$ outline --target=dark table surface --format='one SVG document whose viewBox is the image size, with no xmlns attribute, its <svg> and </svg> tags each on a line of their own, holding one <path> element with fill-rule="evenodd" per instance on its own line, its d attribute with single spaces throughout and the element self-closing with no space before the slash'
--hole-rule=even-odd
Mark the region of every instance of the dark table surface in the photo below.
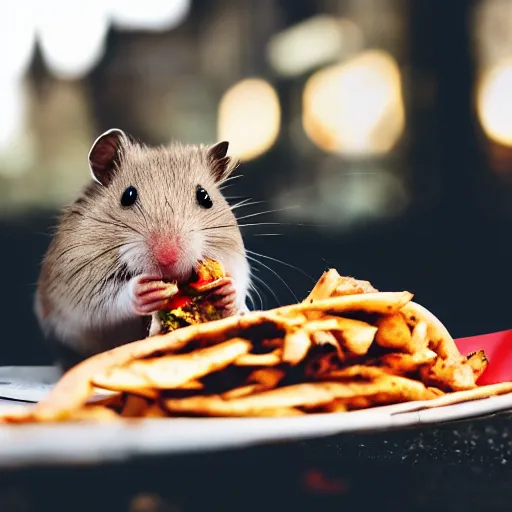
<svg viewBox="0 0 512 512">
<path fill-rule="evenodd" d="M 512 412 L 474 420 L 382 433 L 337 436 L 315 440 L 267 445 L 251 448 L 185 456 L 140 458 L 127 463 L 92 466 L 40 466 L 0 472 L 0 512 L 64 511 L 191 512 L 211 510 L 227 511 L 286 510 L 450 510 L 512 510 Z"/>
</svg>

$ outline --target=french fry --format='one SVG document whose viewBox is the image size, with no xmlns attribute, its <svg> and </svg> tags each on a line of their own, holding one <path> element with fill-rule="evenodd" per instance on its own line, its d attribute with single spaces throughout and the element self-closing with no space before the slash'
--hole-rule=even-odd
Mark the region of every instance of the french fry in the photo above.
<svg viewBox="0 0 512 512">
<path fill-rule="evenodd" d="M 295 329 L 285 333 L 282 356 L 282 361 L 290 364 L 295 365 L 302 361 L 306 357 L 307 353 L 311 346 L 312 342 L 309 333 L 303 329 Z"/>
<path fill-rule="evenodd" d="M 119 421 L 121 417 L 112 410 L 106 407 L 100 406 L 83 406 L 85 407 L 76 410 L 71 413 L 67 418 L 63 418 L 63 420 L 76 422 L 81 421 L 97 422 L 98 421 L 105 421 L 109 422 L 114 421 Z"/>
<path fill-rule="evenodd" d="M 262 368 L 253 371 L 248 377 L 247 380 L 248 384 L 237 388 L 235 388 L 223 393 L 221 396 L 224 400 L 228 400 L 248 395 L 268 389 L 272 389 L 278 385 L 279 381 L 283 379 L 285 375 L 285 371 L 274 368 Z"/>
<path fill-rule="evenodd" d="M 330 269 L 324 272 L 310 293 L 303 302 L 311 302 L 316 300 L 320 300 L 335 296 L 339 296 L 352 295 L 366 293 L 374 293 L 378 291 L 367 281 L 363 281 L 350 277 L 341 277 L 335 269 Z"/>
<path fill-rule="evenodd" d="M 302 301 L 306 303 L 311 303 L 316 300 L 320 300 L 329 298 L 333 293 L 340 283 L 341 277 L 335 269 L 330 269 L 325 271 L 315 285 L 308 296 Z"/>
<path fill-rule="evenodd" d="M 346 413 L 349 409 L 346 402 L 342 400 L 333 400 L 333 401 L 323 406 L 320 410 L 321 412 L 336 413 Z M 365 405 L 368 406 L 369 402 L 366 397 L 361 397 Z M 358 396 L 352 400 L 357 400 Z"/>
<path fill-rule="evenodd" d="M 331 332 L 327 331 L 318 331 L 310 333 L 311 339 L 314 345 L 328 345 L 334 347 L 340 361 L 344 359 L 344 354 L 340 343 L 335 336 Z"/>
<path fill-rule="evenodd" d="M 423 351 L 412 354 L 400 353 L 392 353 L 386 354 L 374 360 L 368 361 L 368 365 L 374 365 L 381 368 L 390 373 L 397 375 L 401 375 L 418 371 L 423 365 L 434 362 L 437 356 L 434 352 L 428 349 L 424 349 Z"/>
<path fill-rule="evenodd" d="M 483 350 L 480 350 L 467 355 L 467 360 L 469 365 L 472 369 L 476 380 L 480 377 L 485 370 L 488 365 L 488 360 Z"/>
<path fill-rule="evenodd" d="M 377 328 L 361 321 L 333 316 L 325 316 L 323 320 L 312 321 L 303 327 L 304 330 L 309 333 L 336 331 L 339 337 L 335 337 L 337 342 L 336 345 L 341 346 L 356 355 L 365 355 L 374 339 Z"/>
<path fill-rule="evenodd" d="M 270 338 L 266 339 L 261 340 L 261 347 L 267 349 L 282 349 L 283 342 L 282 338 Z"/>
<path fill-rule="evenodd" d="M 413 327 L 419 322 L 425 322 L 428 328 L 428 337 L 432 344 L 433 349 L 441 358 L 457 357 L 461 355 L 452 337 L 442 323 L 432 313 L 422 306 L 413 302 L 408 302 L 401 310 L 409 324 Z"/>
<path fill-rule="evenodd" d="M 250 383 L 256 383 L 265 388 L 270 389 L 276 387 L 279 383 L 285 376 L 285 371 L 280 369 L 274 368 L 262 368 L 253 371 L 248 377 L 247 380 Z"/>
<path fill-rule="evenodd" d="M 137 417 L 144 416 L 150 405 L 149 400 L 137 395 L 127 394 L 125 397 L 124 404 L 121 411 L 121 416 L 126 417 Z"/>
<path fill-rule="evenodd" d="M 340 317 L 332 316 L 325 316 L 319 320 L 313 320 L 304 325 L 303 330 L 308 333 L 314 333 L 320 331 L 329 331 L 339 329 L 341 329 L 341 324 L 345 319 Z"/>
<path fill-rule="evenodd" d="M 133 362 L 123 367 L 115 367 L 104 373 L 93 376 L 93 381 L 96 386 L 119 391 L 134 391 L 148 389 L 170 389 L 179 387 L 191 380 L 199 378 L 207 374 L 225 367 L 242 355 L 248 353 L 252 346 L 247 340 L 236 338 L 211 347 L 197 350 L 187 354 L 170 356 Z"/>
<path fill-rule="evenodd" d="M 261 354 L 253 354 L 251 353 L 243 354 L 234 360 L 233 364 L 237 366 L 272 366 L 280 364 L 282 361 L 282 349 L 277 349 L 269 353 Z"/>
<path fill-rule="evenodd" d="M 429 386 L 427 386 L 427 389 L 432 392 L 435 396 L 442 396 L 446 394 L 446 393 L 438 388 Z"/>
<path fill-rule="evenodd" d="M 180 389 L 196 390 L 200 390 L 204 388 L 204 386 L 202 382 L 198 380 L 191 380 L 184 383 L 180 386 Z"/>
<path fill-rule="evenodd" d="M 503 382 L 500 383 L 483 386 L 467 390 L 459 391 L 445 394 L 419 406 L 417 410 L 441 407 L 463 402 L 471 401 L 488 398 L 512 392 L 512 382 Z M 411 410 L 415 410 L 413 407 Z"/>
<path fill-rule="evenodd" d="M 337 351 L 335 352 L 330 352 L 317 355 L 306 364 L 305 371 L 305 377 L 308 379 L 316 379 L 340 368 L 342 361 L 339 357 Z"/>
<path fill-rule="evenodd" d="M 288 386 L 231 400 L 225 400 L 217 396 L 198 396 L 179 399 L 169 399 L 164 401 L 165 406 L 171 413 L 196 413 L 212 416 L 220 416 L 225 415 L 232 416 L 239 415 L 243 416 L 258 410 L 307 406 L 316 407 L 332 402 L 335 398 L 352 398 L 356 396 L 365 396 L 374 394 L 378 392 L 391 392 L 400 390 L 403 395 L 410 400 L 417 400 L 434 397 L 422 383 L 405 378 L 386 375 L 373 383 L 327 381 L 321 382 L 300 384 Z"/>
<path fill-rule="evenodd" d="M 259 417 L 283 417 L 298 416 L 302 416 L 306 414 L 299 409 L 295 408 L 288 408 L 282 407 L 284 408 L 276 408 L 259 410 L 259 409 L 253 411 L 246 416 Z"/>
<path fill-rule="evenodd" d="M 336 326 L 331 330 L 335 336 L 342 348 L 353 354 L 361 356 L 366 354 L 374 340 L 378 328 L 367 323 L 361 321 L 339 317 L 336 317 Z"/>
<path fill-rule="evenodd" d="M 433 364 L 420 368 L 420 374 L 422 379 L 425 383 L 454 391 L 460 391 L 474 388 L 476 386 L 475 377 L 473 370 L 469 363 L 462 356 L 446 359 L 437 358 Z"/>
<path fill-rule="evenodd" d="M 378 330 L 375 336 L 375 340 L 377 344 L 383 347 L 399 350 L 400 351 L 411 352 L 412 347 L 411 346 L 412 335 L 404 317 L 400 312 L 393 315 L 387 315 L 380 318 L 376 323 Z"/>
<path fill-rule="evenodd" d="M 333 369 L 317 376 L 323 380 L 333 380 L 342 379 L 344 380 L 357 378 L 358 379 L 376 380 L 377 379 L 384 378 L 389 374 L 386 370 L 377 366 L 371 366 L 360 364 L 356 364 L 338 369 Z"/>
<path fill-rule="evenodd" d="M 406 291 L 400 292 L 382 292 L 334 297 L 326 299 L 314 301 L 313 303 L 301 303 L 289 306 L 285 306 L 279 309 L 279 314 L 293 314 L 297 312 L 327 312 L 339 314 L 358 311 L 362 312 L 371 313 L 392 314 L 400 310 L 413 299 L 413 294 Z"/>
<path fill-rule="evenodd" d="M 123 399 L 123 394 L 118 392 L 114 392 L 106 396 L 100 397 L 93 396 L 88 402 L 88 404 L 93 405 L 100 406 L 117 407 L 122 405 Z"/>
<path fill-rule="evenodd" d="M 366 396 L 360 396 L 348 399 L 338 399 L 322 408 L 327 412 L 337 412 L 338 409 L 341 412 L 346 411 L 366 409 L 384 405 L 389 405 L 394 403 L 398 403 L 404 400 L 402 395 L 399 393 L 375 393 L 377 394 Z"/>
<path fill-rule="evenodd" d="M 252 394 L 261 390 L 261 384 L 247 384 L 230 390 L 225 392 L 220 395 L 223 400 L 229 400 L 245 396 Z"/>
<path fill-rule="evenodd" d="M 2 406 L 0 410 L 0 424 L 6 424 L 29 423 L 37 421 L 38 419 L 34 413 L 34 405 L 25 405 L 23 406 Z"/>
<path fill-rule="evenodd" d="M 428 329 L 427 325 L 424 321 L 420 321 L 412 328 L 410 348 L 412 353 L 423 350 L 428 348 Z"/>
<path fill-rule="evenodd" d="M 164 410 L 156 403 L 152 403 L 146 410 L 144 416 L 146 418 L 167 418 L 168 416 L 165 410 Z"/>
<path fill-rule="evenodd" d="M 379 291 L 376 289 L 367 281 L 358 280 L 350 277 L 340 277 L 337 287 L 331 295 L 336 297 L 339 296 L 359 294 L 366 293 L 375 293 Z"/>
</svg>

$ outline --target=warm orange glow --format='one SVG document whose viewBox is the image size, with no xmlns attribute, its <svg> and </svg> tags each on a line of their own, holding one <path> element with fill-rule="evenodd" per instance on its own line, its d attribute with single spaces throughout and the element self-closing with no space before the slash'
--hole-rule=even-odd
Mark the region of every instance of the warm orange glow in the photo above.
<svg viewBox="0 0 512 512">
<path fill-rule="evenodd" d="M 273 87 L 266 81 L 259 79 L 251 78 L 239 82 L 226 92 L 219 105 L 218 124 L 218 140 L 226 140 L 230 142 L 229 153 L 243 160 L 248 160 L 256 157 L 267 151 L 275 142 L 279 133 L 281 118 L 280 106 L 277 94 Z"/>
<path fill-rule="evenodd" d="M 404 130 L 405 118 L 400 73 L 398 66 L 392 56 L 382 51 L 367 51 L 344 63 L 326 68 L 314 74 L 308 81 L 305 87 L 303 97 L 303 127 L 309 138 L 322 149 L 330 152 L 351 155 L 373 155 L 388 153 L 400 138 Z"/>
<path fill-rule="evenodd" d="M 512 60 L 507 60 L 496 66 L 491 68 L 484 72 L 479 84 L 477 95 L 477 109 L 479 119 L 485 132 L 490 139 L 507 146 L 512 146 Z"/>
</svg>

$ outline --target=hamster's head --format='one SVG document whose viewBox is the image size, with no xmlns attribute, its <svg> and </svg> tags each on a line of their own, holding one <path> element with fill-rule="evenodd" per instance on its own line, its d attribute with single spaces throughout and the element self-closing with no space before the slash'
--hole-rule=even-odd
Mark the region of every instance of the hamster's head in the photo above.
<svg viewBox="0 0 512 512">
<path fill-rule="evenodd" d="M 220 187 L 237 165 L 227 154 L 228 142 L 223 142 L 210 146 L 173 144 L 167 147 L 149 147 L 135 141 L 132 137 L 117 128 L 106 132 L 95 141 L 89 153 L 89 166 L 95 182 L 94 200 L 89 203 L 88 217 L 103 219 L 102 229 L 111 231 L 108 235 L 111 245 L 119 244 L 119 259 L 129 273 L 135 275 L 145 273 L 183 282 L 191 276 L 199 260 L 208 257 L 219 261 L 233 278 L 245 297 L 248 285 L 249 271 L 244 245 L 236 219 L 221 191 Z"/>
</svg>

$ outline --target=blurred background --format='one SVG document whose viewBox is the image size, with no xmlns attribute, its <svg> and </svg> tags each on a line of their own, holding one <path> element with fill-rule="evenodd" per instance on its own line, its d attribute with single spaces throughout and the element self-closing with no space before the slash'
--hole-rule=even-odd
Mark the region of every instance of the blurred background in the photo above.
<svg viewBox="0 0 512 512">
<path fill-rule="evenodd" d="M 232 202 L 258 202 L 237 209 L 259 294 L 255 295 L 255 307 L 272 307 L 302 299 L 326 267 L 335 266 L 340 273 L 371 281 L 379 290 L 412 290 L 417 301 L 433 311 L 457 337 L 512 328 L 511 302 L 512 178 L 512 2 L 506 0 L 93 0 L 75 3 L 58 0 L 18 0 L 0 4 L 0 236 L 2 276 L 2 326 L 0 364 L 46 364 L 50 362 L 33 314 L 32 301 L 40 263 L 61 207 L 75 198 L 89 178 L 87 154 L 94 139 L 106 129 L 117 126 L 148 143 L 230 141 L 230 153 L 241 158 L 240 179 L 232 180 L 225 192 Z"/>
</svg>

